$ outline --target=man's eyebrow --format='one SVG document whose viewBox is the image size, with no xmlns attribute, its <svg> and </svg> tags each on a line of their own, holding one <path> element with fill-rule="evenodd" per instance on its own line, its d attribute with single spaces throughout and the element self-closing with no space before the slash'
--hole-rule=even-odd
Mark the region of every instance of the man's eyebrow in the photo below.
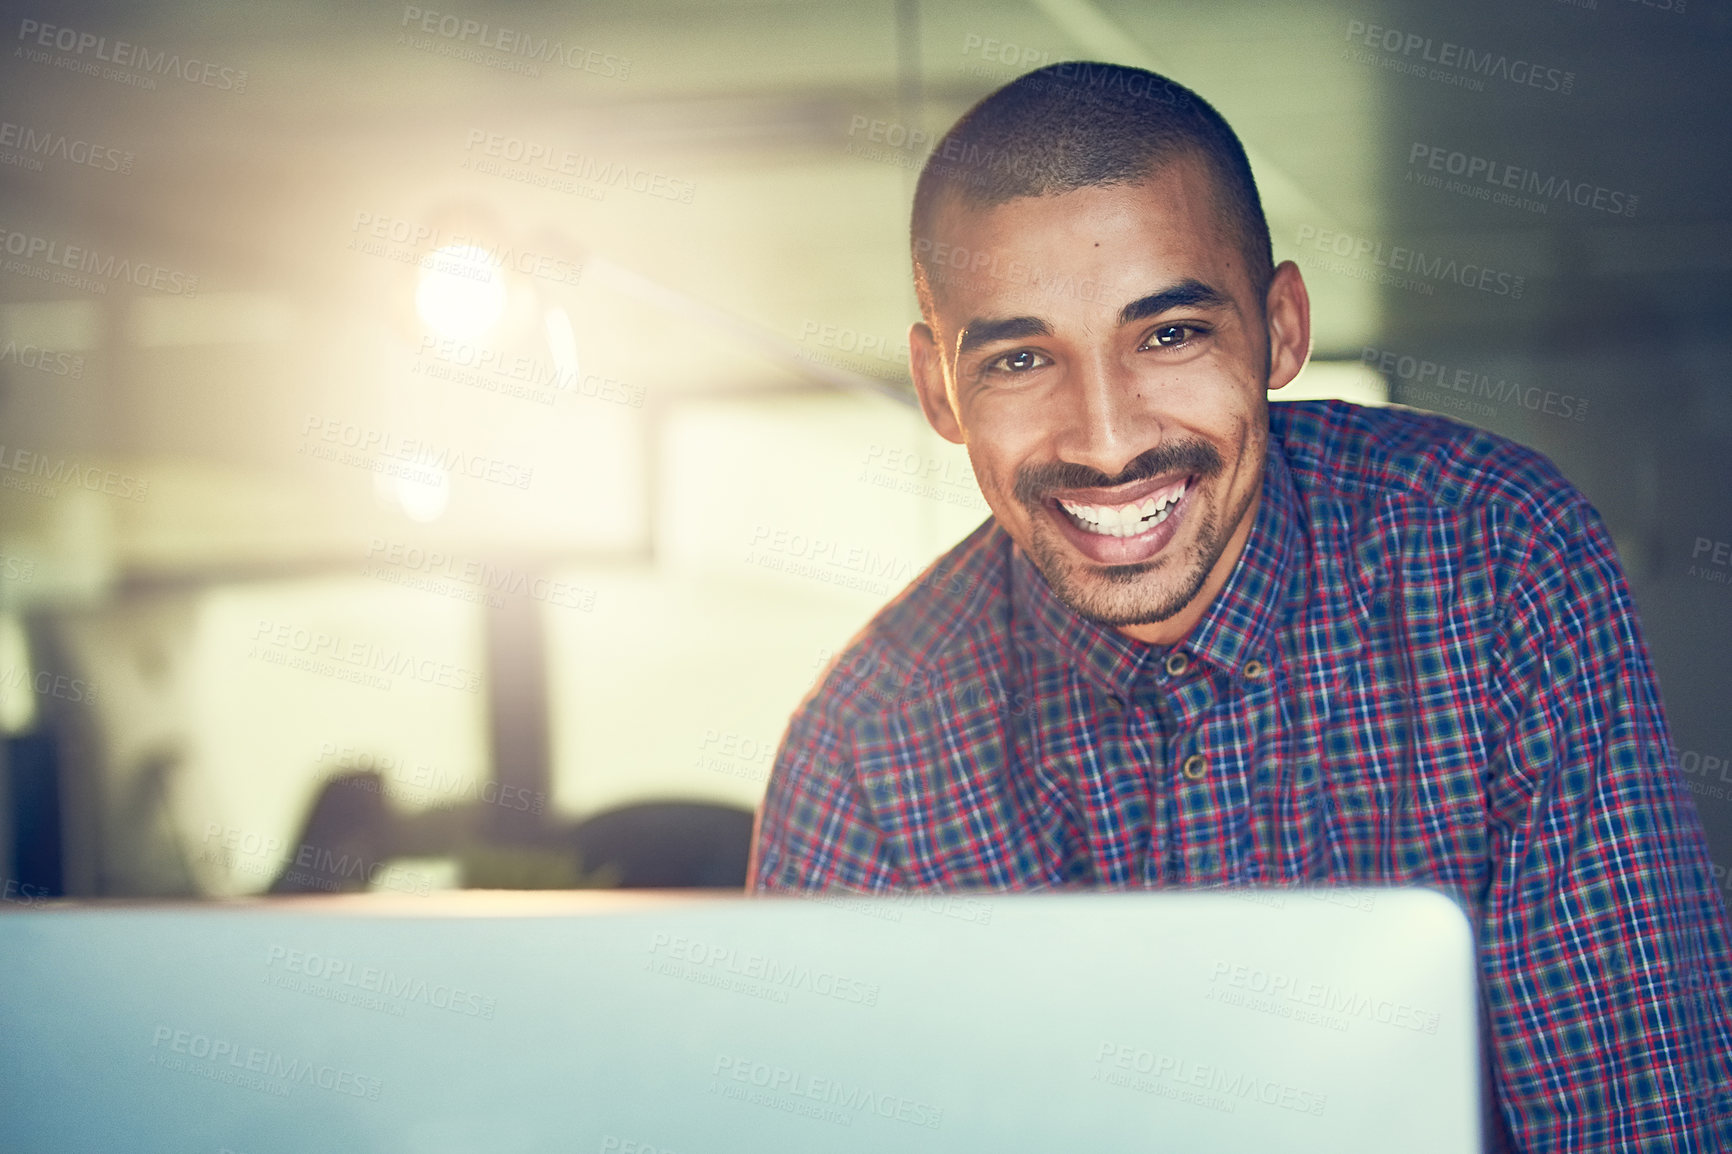
<svg viewBox="0 0 1732 1154">
<path fill-rule="evenodd" d="M 1193 277 L 1148 295 L 1126 304 L 1119 313 L 1118 324 L 1125 325 L 1177 308 L 1215 308 L 1230 307 L 1232 302 L 1224 293 Z M 965 325 L 959 336 L 956 355 L 960 357 L 977 348 L 1000 341 L 1037 336 L 1050 336 L 1052 330 L 1044 320 L 1032 315 L 998 319 L 973 318 Z"/>
<path fill-rule="evenodd" d="M 1177 308 L 1216 308 L 1229 306 L 1231 302 L 1226 295 L 1206 284 L 1193 278 L 1130 302 L 1121 309 L 1118 319 L 1120 325 L 1129 324 Z"/>
<path fill-rule="evenodd" d="M 976 348 L 999 341 L 1035 336 L 1051 336 L 1050 326 L 1039 318 L 1031 316 L 1020 316 L 996 320 L 977 318 L 971 319 L 960 333 L 957 349 L 957 357 L 961 356 Z"/>
</svg>

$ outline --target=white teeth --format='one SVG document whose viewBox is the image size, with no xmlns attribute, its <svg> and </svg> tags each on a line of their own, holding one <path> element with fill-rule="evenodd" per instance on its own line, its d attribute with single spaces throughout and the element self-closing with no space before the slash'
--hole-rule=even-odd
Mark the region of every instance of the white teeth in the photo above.
<svg viewBox="0 0 1732 1154">
<path fill-rule="evenodd" d="M 1118 537 L 1135 536 L 1145 532 L 1164 521 L 1170 511 L 1188 490 L 1188 482 L 1177 491 L 1161 499 L 1150 498 L 1138 504 L 1110 507 L 1095 506 L 1059 500 L 1059 504 L 1086 530 L 1103 535 Z"/>
</svg>

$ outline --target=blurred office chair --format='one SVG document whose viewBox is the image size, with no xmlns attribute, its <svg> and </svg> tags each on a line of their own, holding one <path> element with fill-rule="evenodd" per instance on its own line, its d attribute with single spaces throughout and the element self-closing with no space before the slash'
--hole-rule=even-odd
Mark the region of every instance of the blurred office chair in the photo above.
<svg viewBox="0 0 1732 1154">
<path fill-rule="evenodd" d="M 405 814 L 392 805 L 380 774 L 357 769 L 332 776 L 319 790 L 294 848 L 267 892 L 274 894 L 353 892 L 370 889 L 370 881 L 392 858 L 456 858 L 468 888 L 540 889 L 553 888 L 741 888 L 745 885 L 753 823 L 752 810 L 700 801 L 639 802 L 602 812 L 576 823 L 549 824 L 523 838 L 485 837 L 484 802 Z"/>
<path fill-rule="evenodd" d="M 345 772 L 330 778 L 320 790 L 294 849 L 267 891 L 272 894 L 359 892 L 368 889 L 370 877 L 391 854 L 395 841 L 395 819 L 386 799 L 381 775 L 370 772 Z"/>
<path fill-rule="evenodd" d="M 573 832 L 586 870 L 614 872 L 620 888 L 741 888 L 745 885 L 754 813 L 734 806 L 700 802 L 651 802 L 628 805 L 599 813 L 579 823 Z"/>
</svg>

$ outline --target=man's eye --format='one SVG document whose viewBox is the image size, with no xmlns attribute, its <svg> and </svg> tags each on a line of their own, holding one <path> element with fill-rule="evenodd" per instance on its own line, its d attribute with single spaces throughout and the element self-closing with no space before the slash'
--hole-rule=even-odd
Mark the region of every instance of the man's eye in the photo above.
<svg viewBox="0 0 1732 1154">
<path fill-rule="evenodd" d="M 1158 327 L 1150 333 L 1143 344 L 1143 348 L 1174 348 L 1181 347 L 1189 343 L 1205 332 L 1200 326 L 1188 324 L 1171 324 Z"/>
<path fill-rule="evenodd" d="M 1014 374 L 1026 372 L 1042 366 L 1047 361 L 1041 354 L 1025 349 L 1008 353 L 992 361 L 988 366 L 988 370 L 1005 372 Z"/>
</svg>

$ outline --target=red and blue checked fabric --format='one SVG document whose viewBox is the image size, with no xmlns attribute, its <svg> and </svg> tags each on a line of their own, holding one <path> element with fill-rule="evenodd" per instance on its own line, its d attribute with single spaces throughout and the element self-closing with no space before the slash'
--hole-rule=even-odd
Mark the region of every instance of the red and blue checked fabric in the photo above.
<svg viewBox="0 0 1732 1154">
<path fill-rule="evenodd" d="M 759 815 L 750 883 L 757 891 L 927 891 L 1309 884 L 1430 884 L 1455 896 L 1476 924 L 1496 1109 L 1519 1151 L 1732 1151 L 1732 940 L 1623 573 L 1601 517 L 1542 454 L 1443 417 L 1329 401 L 1272 404 L 1270 445 L 1255 526 L 1226 586 L 1190 637 L 1169 649 L 1139 643 L 1073 614 L 990 519 L 886 606 L 839 656 L 790 722 Z"/>
</svg>

